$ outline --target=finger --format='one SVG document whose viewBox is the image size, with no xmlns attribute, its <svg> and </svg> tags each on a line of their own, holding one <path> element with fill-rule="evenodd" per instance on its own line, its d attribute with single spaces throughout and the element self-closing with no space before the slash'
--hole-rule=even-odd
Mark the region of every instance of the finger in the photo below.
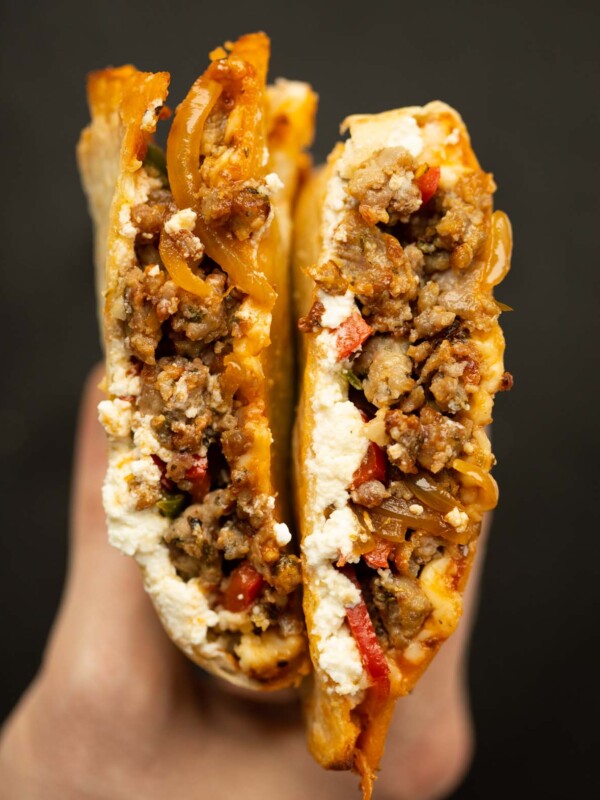
<svg viewBox="0 0 600 800">
<path fill-rule="evenodd" d="M 401 771 L 407 784 L 407 797 L 444 797 L 461 778 L 469 763 L 473 747 L 473 733 L 466 681 L 466 663 L 469 641 L 476 610 L 480 580 L 491 519 L 489 514 L 484 523 L 471 575 L 463 599 L 463 615 L 456 631 L 443 646 L 411 694 L 398 702 L 388 737 L 381 778 L 378 785 L 382 798 L 395 797 L 394 782 Z"/>
<path fill-rule="evenodd" d="M 175 650 L 162 629 L 144 589 L 140 572 L 134 560 L 121 554 L 108 543 L 105 518 L 101 500 L 101 490 L 107 462 L 105 436 L 97 419 L 97 405 L 102 396 L 97 385 L 102 376 L 100 369 L 95 369 L 88 378 L 83 395 L 76 441 L 72 498 L 71 546 L 66 589 L 48 651 L 48 659 L 95 670 L 98 662 L 106 669 L 111 681 L 118 682 L 120 676 L 147 674 L 149 669 L 168 669 L 172 667 Z"/>
</svg>

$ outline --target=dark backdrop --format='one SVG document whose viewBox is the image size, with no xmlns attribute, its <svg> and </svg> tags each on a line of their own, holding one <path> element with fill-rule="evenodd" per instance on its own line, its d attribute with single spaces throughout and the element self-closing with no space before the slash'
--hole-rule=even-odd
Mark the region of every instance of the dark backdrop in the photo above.
<svg viewBox="0 0 600 800">
<path fill-rule="evenodd" d="M 176 104 L 207 62 L 207 52 L 224 40 L 262 27 L 273 39 L 272 75 L 309 80 L 321 95 L 315 156 L 322 159 L 336 139 L 338 124 L 347 114 L 444 99 L 463 113 L 482 164 L 494 172 L 498 185 L 497 205 L 511 213 L 516 242 L 513 270 L 497 294 L 516 311 L 502 317 L 508 341 L 507 366 L 516 376 L 514 392 L 497 398 L 494 438 L 502 500 L 494 522 L 470 664 L 470 679 L 479 744 L 473 767 L 458 796 L 462 798 L 589 797 L 597 772 L 597 669 L 591 655 L 599 627 L 600 534 L 597 515 L 599 430 L 595 413 L 598 384 L 598 131 L 598 12 L 579 2 L 384 2 L 198 2 L 4 2 L 1 6 L 2 212 L 0 219 L 2 354 L 0 409 L 3 505 L 0 567 L 2 712 L 8 712 L 35 673 L 61 591 L 64 574 L 70 461 L 78 395 L 85 373 L 99 356 L 92 282 L 90 225 L 75 166 L 73 148 L 87 117 L 84 84 L 87 70 L 131 61 L 142 69 L 172 71 L 171 104 Z"/>
</svg>

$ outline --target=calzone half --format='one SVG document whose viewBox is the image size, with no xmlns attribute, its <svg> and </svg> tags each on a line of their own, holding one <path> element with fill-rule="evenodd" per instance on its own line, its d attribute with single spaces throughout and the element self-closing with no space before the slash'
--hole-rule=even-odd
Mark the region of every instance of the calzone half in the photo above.
<svg viewBox="0 0 600 800">
<path fill-rule="evenodd" d="M 170 74 L 140 72 L 129 65 L 92 74 L 87 84 L 92 120 L 81 136 L 77 157 L 95 225 L 98 286 L 106 360 L 105 400 L 100 405 L 100 416 L 109 436 L 109 464 L 104 491 L 110 541 L 140 563 L 146 587 L 169 634 L 191 659 L 214 673 L 247 688 L 270 689 L 297 683 L 309 667 L 301 605 L 301 568 L 290 536 L 287 470 L 292 391 L 288 270 L 292 204 L 307 157 L 303 151 L 312 139 L 315 96 L 306 84 L 283 81 L 266 87 L 270 40 L 263 34 L 251 34 L 211 53 L 211 64 L 175 111 L 165 152 L 153 140 L 158 121 L 171 115 L 165 105 Z"/>
<path fill-rule="evenodd" d="M 305 615 L 315 676 L 308 706 L 310 748 L 319 762 L 328 768 L 359 770 L 365 797 L 369 797 L 395 700 L 409 691 L 459 621 L 463 591 L 475 553 L 483 513 L 497 504 L 497 486 L 490 473 L 494 460 L 486 433 L 495 392 L 510 387 L 511 377 L 503 368 L 504 340 L 497 320 L 503 306 L 493 299 L 493 288 L 508 272 L 511 246 L 510 222 L 504 213 L 492 210 L 493 178 L 479 167 L 460 115 L 441 102 L 348 119 L 343 126 L 349 137 L 335 148 L 324 168 L 315 173 L 302 192 L 296 220 L 295 278 L 302 351 L 302 392 L 296 430 L 296 507 L 301 529 Z"/>
</svg>

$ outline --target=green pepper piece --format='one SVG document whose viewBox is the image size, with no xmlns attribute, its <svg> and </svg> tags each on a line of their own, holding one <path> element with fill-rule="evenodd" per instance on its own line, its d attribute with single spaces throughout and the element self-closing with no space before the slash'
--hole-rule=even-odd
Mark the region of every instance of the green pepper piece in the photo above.
<svg viewBox="0 0 600 800">
<path fill-rule="evenodd" d="M 344 370 L 343 373 L 344 376 L 350 385 L 354 388 L 358 390 L 362 390 L 362 383 L 360 379 L 356 375 L 353 371 L 349 370 Z"/>
<path fill-rule="evenodd" d="M 157 502 L 157 507 L 161 515 L 168 518 L 173 519 L 179 515 L 185 504 L 185 494 L 173 494 L 171 495 L 167 495 Z"/>
<path fill-rule="evenodd" d="M 166 155 L 163 149 L 151 140 L 148 144 L 146 156 L 143 162 L 143 166 L 152 173 L 156 173 L 156 177 L 161 178 L 165 186 L 169 186 L 167 170 Z"/>
</svg>

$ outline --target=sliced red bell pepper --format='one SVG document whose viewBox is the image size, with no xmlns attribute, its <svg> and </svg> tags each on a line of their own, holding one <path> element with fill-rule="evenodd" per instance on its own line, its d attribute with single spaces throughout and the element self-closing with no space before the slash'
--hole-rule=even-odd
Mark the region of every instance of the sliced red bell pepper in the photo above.
<svg viewBox="0 0 600 800">
<path fill-rule="evenodd" d="M 224 606 L 226 610 L 233 612 L 237 612 L 245 610 L 249 607 L 259 594 L 263 584 L 263 579 L 257 571 L 246 561 L 233 570 L 230 576 L 229 582 L 224 594 Z"/>
<path fill-rule="evenodd" d="M 343 360 L 353 353 L 364 341 L 370 337 L 373 332 L 372 328 L 367 324 L 358 311 L 356 311 L 341 324 L 334 332 L 336 334 L 337 342 L 338 360 Z"/>
<path fill-rule="evenodd" d="M 350 488 L 354 489 L 367 481 L 374 480 L 385 482 L 387 468 L 386 457 L 383 448 L 372 442 L 370 442 L 366 453 L 360 466 L 356 471 Z"/>
<path fill-rule="evenodd" d="M 369 567 L 374 569 L 387 568 L 389 559 L 391 552 L 394 548 L 394 544 L 380 538 L 378 538 L 373 549 L 367 553 L 364 553 L 362 557 Z"/>
<path fill-rule="evenodd" d="M 208 458 L 197 455 L 194 455 L 194 464 L 186 470 L 185 476 L 192 484 L 190 492 L 194 502 L 201 502 L 210 489 L 210 476 L 208 472 Z"/>
<path fill-rule="evenodd" d="M 430 201 L 437 191 L 440 179 L 440 167 L 431 167 L 422 175 L 415 180 L 421 193 L 422 199 L 422 203 L 425 204 Z"/>
<path fill-rule="evenodd" d="M 346 607 L 346 615 L 351 631 L 356 642 L 363 665 L 370 679 L 381 696 L 389 695 L 390 685 L 390 672 L 386 657 L 377 638 L 367 607 L 362 596 L 356 605 Z M 342 571 L 360 590 L 360 585 L 352 568 L 347 565 Z"/>
</svg>

